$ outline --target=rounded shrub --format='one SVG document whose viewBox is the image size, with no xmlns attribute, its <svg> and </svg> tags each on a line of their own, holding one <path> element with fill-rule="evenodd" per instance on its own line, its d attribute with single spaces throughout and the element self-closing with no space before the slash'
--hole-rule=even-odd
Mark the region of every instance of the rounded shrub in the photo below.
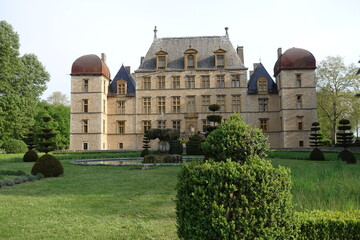
<svg viewBox="0 0 360 240">
<path fill-rule="evenodd" d="M 320 161 L 325 161 L 325 157 L 323 153 L 320 149 L 316 148 L 311 151 L 309 159 L 311 160 Z"/>
<path fill-rule="evenodd" d="M 192 136 L 186 144 L 186 154 L 189 155 L 203 155 L 203 152 L 201 148 L 201 144 L 203 143 L 205 139 L 201 136 L 198 134 L 196 134 Z"/>
<path fill-rule="evenodd" d="M 11 139 L 3 143 L 2 148 L 3 149 L 4 149 L 7 154 L 14 153 L 25 153 L 27 150 L 27 145 L 21 140 L 13 139 Z"/>
<path fill-rule="evenodd" d="M 211 158 L 215 161 L 225 161 L 230 158 L 235 161 L 243 163 L 248 159 L 254 156 L 258 156 L 261 158 L 265 157 L 269 147 L 267 139 L 263 134 L 261 130 L 246 124 L 241 118 L 239 114 L 232 114 L 229 118 L 208 135 L 205 141 L 202 145 L 202 149 L 206 159 Z"/>
<path fill-rule="evenodd" d="M 36 162 L 37 158 L 38 160 L 38 155 L 36 151 L 32 149 L 30 150 L 29 150 L 24 154 L 23 159 L 24 162 Z"/>
<path fill-rule="evenodd" d="M 177 139 L 175 140 L 171 140 L 169 141 L 170 147 L 169 154 L 176 154 L 181 155 L 183 152 L 183 146 L 181 142 Z"/>
<path fill-rule="evenodd" d="M 46 154 L 42 156 L 35 162 L 35 163 L 31 171 L 31 175 L 36 175 L 40 173 L 44 175 L 46 177 L 57 177 L 62 175 L 64 171 L 63 167 L 60 161 L 55 157 L 51 155 L 47 154 Z"/>
<path fill-rule="evenodd" d="M 294 239 L 296 235 L 296 227 L 291 200 L 291 182 L 289 169 L 281 166 L 274 168 L 270 162 L 255 157 L 249 159 L 245 164 L 230 161 L 226 162 L 216 162 L 212 161 L 187 163 L 183 165 L 179 174 L 177 186 L 176 205 L 177 231 L 179 238 L 186 239 Z"/>
<path fill-rule="evenodd" d="M 357 161 L 353 153 L 347 150 L 343 150 L 343 151 L 339 153 L 338 158 L 342 160 L 343 161 L 347 162 L 349 164 L 355 164 Z"/>
</svg>

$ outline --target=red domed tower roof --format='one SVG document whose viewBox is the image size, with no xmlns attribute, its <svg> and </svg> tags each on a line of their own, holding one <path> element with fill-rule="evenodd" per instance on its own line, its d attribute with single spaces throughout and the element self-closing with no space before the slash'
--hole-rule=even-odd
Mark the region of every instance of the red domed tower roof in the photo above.
<svg viewBox="0 0 360 240">
<path fill-rule="evenodd" d="M 108 67 L 97 55 L 91 54 L 90 55 L 86 55 L 82 56 L 75 60 L 72 66 L 71 73 L 71 75 L 103 75 L 109 79 L 110 79 L 110 72 Z"/>
<path fill-rule="evenodd" d="M 298 48 L 291 48 L 286 51 L 281 55 L 279 57 L 274 67 L 274 75 L 276 76 L 281 70 L 286 69 L 284 70 L 299 69 L 316 69 L 316 62 L 315 58 L 312 53 L 304 49 Z"/>
</svg>

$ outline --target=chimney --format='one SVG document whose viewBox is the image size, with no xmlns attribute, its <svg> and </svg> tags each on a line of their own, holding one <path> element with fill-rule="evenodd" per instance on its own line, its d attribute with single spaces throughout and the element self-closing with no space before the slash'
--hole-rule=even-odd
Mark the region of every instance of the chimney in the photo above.
<svg viewBox="0 0 360 240">
<path fill-rule="evenodd" d="M 237 46 L 237 50 L 236 48 L 237 53 L 239 56 L 242 62 L 243 65 L 244 63 L 244 59 L 243 46 Z"/>
<path fill-rule="evenodd" d="M 106 65 L 106 54 L 105 53 L 101 53 L 101 59 Z"/>
<path fill-rule="evenodd" d="M 282 48 L 278 48 L 277 51 L 277 52 L 278 57 L 279 59 L 282 54 Z"/>
<path fill-rule="evenodd" d="M 154 32 L 154 40 L 158 39 L 157 38 L 157 31 L 158 31 L 156 26 L 155 25 Z"/>
<path fill-rule="evenodd" d="M 144 60 L 144 56 L 141 57 L 140 66 L 142 64 Z"/>
<path fill-rule="evenodd" d="M 253 66 L 254 72 L 255 70 L 258 66 L 260 63 L 253 63 Z"/>
<path fill-rule="evenodd" d="M 226 35 L 224 35 L 228 38 L 229 38 L 228 29 L 230 28 L 226 27 L 225 26 Z"/>
<path fill-rule="evenodd" d="M 251 77 L 253 75 L 254 71 L 249 71 L 249 76 Z"/>
<path fill-rule="evenodd" d="M 131 68 L 130 66 L 125 66 L 125 68 L 128 74 L 130 74 Z"/>
</svg>

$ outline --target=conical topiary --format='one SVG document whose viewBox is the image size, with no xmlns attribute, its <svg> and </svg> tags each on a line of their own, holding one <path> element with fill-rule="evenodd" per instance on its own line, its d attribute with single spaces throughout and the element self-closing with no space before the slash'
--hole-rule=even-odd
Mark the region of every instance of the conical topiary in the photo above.
<svg viewBox="0 0 360 240">
<path fill-rule="evenodd" d="M 222 116 L 220 115 L 215 115 L 215 112 L 219 110 L 220 110 L 220 106 L 217 104 L 212 104 L 209 106 L 209 110 L 213 112 L 213 114 L 207 116 L 207 120 L 213 124 L 211 125 L 206 127 L 205 132 L 206 130 L 206 136 L 216 129 L 217 125 L 219 125 L 220 124 L 222 120 Z"/>
<path fill-rule="evenodd" d="M 310 146 L 315 148 L 310 154 L 310 160 L 314 160 L 323 161 L 325 160 L 324 154 L 322 152 L 318 147 L 319 147 L 323 144 L 320 142 L 321 136 L 321 134 L 317 132 L 320 130 L 319 124 L 320 125 L 318 122 L 313 122 L 315 123 L 312 123 L 313 128 L 312 126 L 311 131 L 314 132 L 310 134 Z"/>
<path fill-rule="evenodd" d="M 36 151 L 34 150 L 35 146 L 35 133 L 34 133 L 32 128 L 30 128 L 26 138 L 24 140 L 28 147 L 28 151 L 24 154 L 23 159 L 24 162 L 36 162 L 37 158 L 38 160 L 38 155 Z"/>
<path fill-rule="evenodd" d="M 342 160 L 342 161 L 346 161 L 347 163 L 352 164 L 356 163 L 356 159 L 352 152 L 351 152 L 346 149 L 352 142 L 353 138 L 353 134 L 351 131 L 350 121 L 346 119 L 343 119 L 339 121 L 340 126 L 338 128 L 339 132 L 337 133 L 338 145 L 344 148 L 344 150 L 343 151 L 339 153 L 338 158 Z"/>
<path fill-rule="evenodd" d="M 143 138 L 143 144 L 144 142 L 143 148 L 144 150 L 142 151 L 140 156 L 142 157 L 146 157 L 144 156 L 149 155 L 150 151 L 149 150 L 150 146 L 149 142 L 150 144 L 150 139 L 148 138 L 146 134 L 145 134 Z"/>
<path fill-rule="evenodd" d="M 57 158 L 53 156 L 48 154 L 49 152 L 54 150 L 54 142 L 52 142 L 52 138 L 57 134 L 52 133 L 52 129 L 48 127 L 50 120 L 51 122 L 51 117 L 47 116 L 44 116 L 43 119 L 45 127 L 42 129 L 42 133 L 37 136 L 40 138 L 39 146 L 38 150 L 41 152 L 45 152 L 45 154 L 36 161 L 32 169 L 31 174 L 35 175 L 39 173 L 43 174 L 46 177 L 57 177 L 63 175 L 64 170 L 62 164 Z"/>
</svg>

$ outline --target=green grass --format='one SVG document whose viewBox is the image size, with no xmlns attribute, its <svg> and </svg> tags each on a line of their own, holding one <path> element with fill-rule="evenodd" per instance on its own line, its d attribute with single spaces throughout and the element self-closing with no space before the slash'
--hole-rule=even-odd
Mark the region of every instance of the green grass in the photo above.
<svg viewBox="0 0 360 240">
<path fill-rule="evenodd" d="M 177 239 L 174 198 L 176 193 L 175 188 L 180 167 L 176 166 L 169 166 L 155 167 L 149 170 L 141 170 L 137 167 L 87 166 L 69 164 L 70 160 L 62 160 L 65 171 L 65 176 L 57 178 L 49 178 L 38 181 L 26 183 L 0 189 L 0 239 L 170 239 Z M 314 210 L 314 209 L 343 211 L 351 209 L 360 209 L 360 164 L 352 165 L 336 161 L 328 162 L 320 162 L 271 158 L 273 166 L 282 165 L 291 167 L 293 183 L 293 201 L 297 211 Z M 20 162 L 22 156 L 12 155 L 0 155 L 0 170 L 22 170 L 29 174 L 33 163 Z"/>
</svg>

